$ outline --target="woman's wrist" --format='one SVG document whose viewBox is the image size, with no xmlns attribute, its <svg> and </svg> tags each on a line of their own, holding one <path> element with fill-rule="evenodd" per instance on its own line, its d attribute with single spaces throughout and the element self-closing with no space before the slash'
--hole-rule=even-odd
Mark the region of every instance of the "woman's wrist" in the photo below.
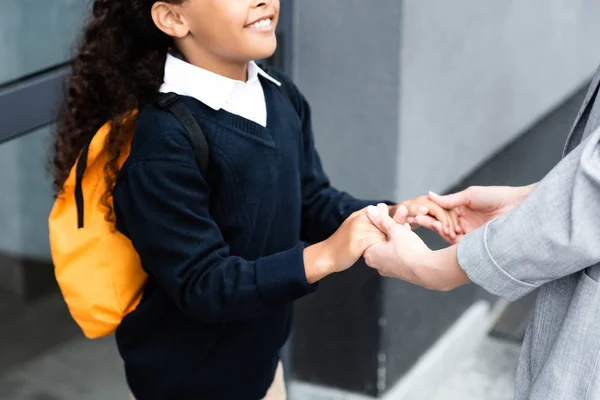
<svg viewBox="0 0 600 400">
<path fill-rule="evenodd" d="M 334 268 L 335 264 L 334 258 L 329 253 L 326 242 L 321 242 L 316 244 L 309 246 L 304 249 L 304 264 L 306 277 L 309 284 L 314 284 L 327 276 L 335 272 Z"/>
<path fill-rule="evenodd" d="M 535 183 L 530 185 L 521 187 L 520 190 L 520 194 L 521 196 L 520 201 L 526 200 L 524 199 L 534 190 L 537 185 L 537 183 Z"/>
<path fill-rule="evenodd" d="M 423 259 L 423 264 L 422 268 L 424 273 L 422 279 L 425 281 L 424 286 L 434 290 L 447 291 L 454 289 L 470 282 L 469 278 L 458 262 L 457 253 L 457 249 L 458 245 L 454 245 L 443 249 L 430 252 Z"/>
</svg>

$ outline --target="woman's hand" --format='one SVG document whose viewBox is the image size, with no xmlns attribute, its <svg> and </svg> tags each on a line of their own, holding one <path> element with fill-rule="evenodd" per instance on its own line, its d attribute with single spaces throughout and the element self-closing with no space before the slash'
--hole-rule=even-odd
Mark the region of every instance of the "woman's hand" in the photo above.
<svg viewBox="0 0 600 400">
<path fill-rule="evenodd" d="M 430 193 L 429 198 L 438 205 L 444 208 L 455 210 L 458 217 L 458 222 L 463 234 L 469 233 L 491 220 L 508 212 L 520 204 L 529 194 L 534 188 L 536 184 L 523 187 L 498 186 L 484 187 L 473 186 L 461 192 L 444 196 L 440 196 L 434 193 Z M 428 224 L 423 218 L 415 217 L 419 220 Z"/>
<path fill-rule="evenodd" d="M 372 222 L 388 235 L 388 241 L 374 245 L 367 250 L 364 255 L 367 265 L 377 270 L 382 276 L 393 277 L 433 290 L 445 291 L 453 289 L 469 282 L 468 277 L 458 263 L 456 252 L 456 245 L 442 250 L 433 251 L 413 232 L 407 224 L 403 225 L 396 222 L 387 215 L 387 206 L 381 204 L 376 208 L 371 206 L 369 216 Z M 398 213 L 407 214 L 406 210 L 402 206 Z"/>
</svg>

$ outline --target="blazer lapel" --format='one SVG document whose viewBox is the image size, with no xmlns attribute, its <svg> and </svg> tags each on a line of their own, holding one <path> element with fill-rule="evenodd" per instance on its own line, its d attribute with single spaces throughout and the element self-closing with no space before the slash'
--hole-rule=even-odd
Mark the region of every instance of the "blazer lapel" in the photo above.
<svg viewBox="0 0 600 400">
<path fill-rule="evenodd" d="M 577 127 L 581 120 L 583 114 L 589 105 L 592 97 L 598 87 L 600 83 L 600 67 L 595 74 L 593 78 L 581 108 L 580 109 L 570 131 L 566 141 L 563 153 L 563 157 L 568 152 L 569 146 L 573 139 L 573 135 Z"/>
</svg>

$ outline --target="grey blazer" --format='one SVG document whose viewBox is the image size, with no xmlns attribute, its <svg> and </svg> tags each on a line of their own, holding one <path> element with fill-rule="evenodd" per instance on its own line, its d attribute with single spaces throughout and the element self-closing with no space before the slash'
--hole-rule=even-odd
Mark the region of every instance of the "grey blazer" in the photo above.
<svg viewBox="0 0 600 400">
<path fill-rule="evenodd" d="M 520 359 L 515 390 L 515 400 L 583 400 L 600 399 L 600 97 L 597 93 L 600 83 L 600 68 L 596 74 L 567 141 L 564 158 L 539 184 L 519 207 L 464 237 L 458 246 L 459 263 L 473 281 L 492 293 L 514 301 L 535 289 L 540 288 L 534 311 L 527 330 Z"/>
</svg>

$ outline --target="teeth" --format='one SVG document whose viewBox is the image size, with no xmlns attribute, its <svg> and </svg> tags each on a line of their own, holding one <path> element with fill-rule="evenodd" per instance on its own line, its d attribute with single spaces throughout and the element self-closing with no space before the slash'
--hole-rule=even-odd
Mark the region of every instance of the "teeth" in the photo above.
<svg viewBox="0 0 600 400">
<path fill-rule="evenodd" d="M 257 29 L 265 28 L 271 25 L 271 21 L 270 18 L 268 18 L 257 22 L 250 27 Z"/>
</svg>

